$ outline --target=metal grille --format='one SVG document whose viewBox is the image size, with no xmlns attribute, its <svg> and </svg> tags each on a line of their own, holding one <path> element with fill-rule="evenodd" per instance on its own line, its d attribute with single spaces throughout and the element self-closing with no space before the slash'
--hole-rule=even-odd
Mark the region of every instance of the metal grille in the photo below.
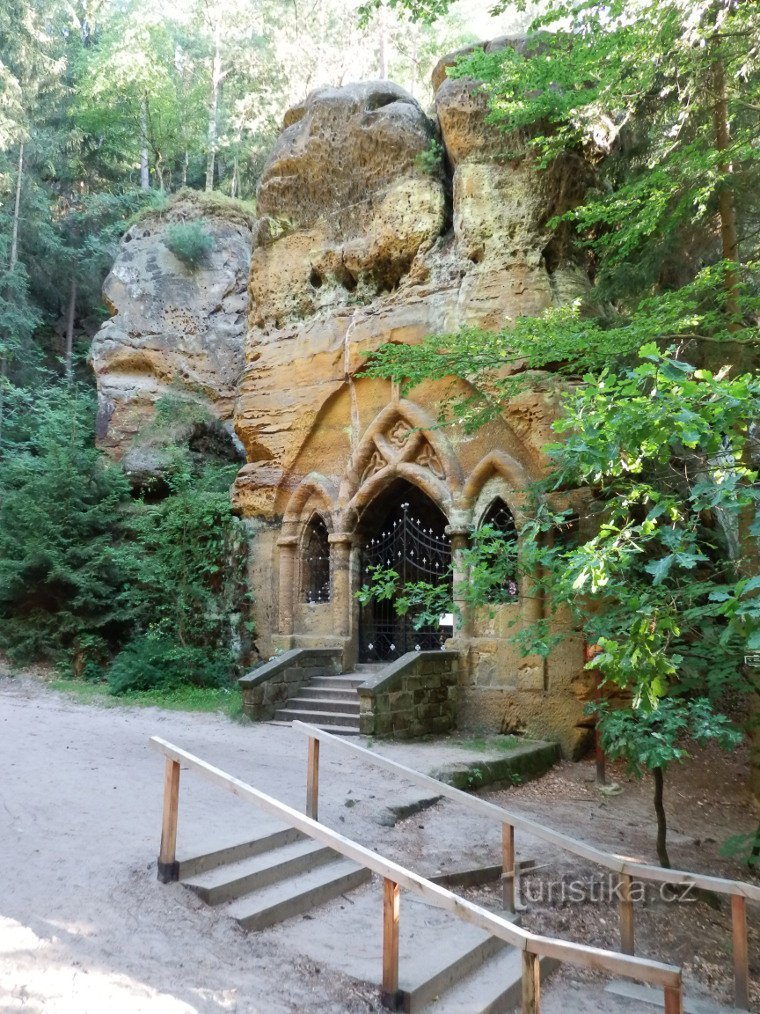
<svg viewBox="0 0 760 1014">
<path fill-rule="evenodd" d="M 419 514 L 409 503 L 401 503 L 397 511 L 388 518 L 381 532 L 366 541 L 363 547 L 361 584 L 370 583 L 370 567 L 393 568 L 400 576 L 401 584 L 423 581 L 434 583 L 451 580 L 450 570 L 451 552 L 450 540 L 443 530 L 446 521 L 442 518 L 439 525 Z M 440 649 L 453 632 L 450 625 L 427 626 L 417 631 L 413 625 L 414 616 L 397 616 L 394 601 L 373 601 L 361 609 L 360 638 L 360 657 L 362 661 L 389 660 L 399 657 L 408 651 Z"/>
<path fill-rule="evenodd" d="M 302 583 L 304 601 L 311 604 L 329 602 L 331 595 L 330 570 L 330 551 L 327 528 L 322 518 L 316 517 L 310 524 L 304 545 Z"/>
</svg>

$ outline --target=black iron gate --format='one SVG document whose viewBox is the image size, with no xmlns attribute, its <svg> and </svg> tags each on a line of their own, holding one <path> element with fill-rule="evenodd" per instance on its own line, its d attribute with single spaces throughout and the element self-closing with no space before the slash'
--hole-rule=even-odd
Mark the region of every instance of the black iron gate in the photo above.
<svg viewBox="0 0 760 1014">
<path fill-rule="evenodd" d="M 405 501 L 387 518 L 380 532 L 366 541 L 362 550 L 361 584 L 370 583 L 370 568 L 377 566 L 394 569 L 399 575 L 401 584 L 424 581 L 434 584 L 451 580 L 450 570 L 451 552 L 450 540 L 444 531 L 445 521 L 442 516 L 439 525 Z M 378 601 L 374 599 L 362 608 L 360 615 L 360 662 L 392 660 L 411 650 L 440 649 L 452 633 L 450 617 L 441 617 L 441 622 L 416 630 L 413 615 L 397 616 L 394 600 Z"/>
</svg>

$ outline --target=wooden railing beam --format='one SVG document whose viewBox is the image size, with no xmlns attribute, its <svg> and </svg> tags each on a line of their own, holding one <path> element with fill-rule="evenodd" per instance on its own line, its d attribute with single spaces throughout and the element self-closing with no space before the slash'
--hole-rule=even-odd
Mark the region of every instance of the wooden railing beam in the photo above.
<svg viewBox="0 0 760 1014">
<path fill-rule="evenodd" d="M 319 757 L 320 743 L 318 739 L 311 737 L 308 744 L 307 783 L 306 813 L 313 820 L 318 820 L 319 771 Z"/>
<path fill-rule="evenodd" d="M 735 1006 L 741 1010 L 749 1010 L 749 974 L 746 899 L 735 895 L 732 898 L 732 938 L 735 990 L 734 995 Z"/>
<path fill-rule="evenodd" d="M 180 776 L 180 764 L 178 760 L 167 757 L 165 763 L 162 827 L 160 848 L 158 860 L 158 878 L 163 884 L 178 880 L 179 872 L 179 865 L 176 859 L 176 846 L 177 834 Z"/>
<path fill-rule="evenodd" d="M 681 972 L 677 967 L 648 959 L 633 957 L 585 945 L 534 934 L 495 913 L 490 912 L 321 824 L 293 808 L 214 766 L 158 737 L 151 737 L 149 745 L 168 759 L 196 772 L 237 797 L 255 805 L 308 836 L 330 847 L 347 858 L 421 897 L 430 904 L 483 929 L 521 951 L 540 956 L 552 957 L 576 966 L 625 977 L 661 988 L 678 985 L 681 980 Z"/>
<path fill-rule="evenodd" d="M 399 931 L 400 893 L 399 884 L 385 877 L 383 897 L 383 965 L 381 999 L 383 1005 L 394 1011 L 399 1009 L 400 998 L 398 985 L 399 981 Z"/>
<path fill-rule="evenodd" d="M 619 891 L 619 912 L 621 951 L 626 954 L 633 955 L 635 950 L 634 935 L 634 912 L 631 894 L 632 878 L 624 873 L 620 878 Z"/>
</svg>

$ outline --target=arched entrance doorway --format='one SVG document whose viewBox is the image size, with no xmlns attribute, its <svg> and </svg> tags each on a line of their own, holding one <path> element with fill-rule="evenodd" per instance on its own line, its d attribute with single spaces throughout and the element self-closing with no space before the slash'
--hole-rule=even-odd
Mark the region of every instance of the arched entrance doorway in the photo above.
<svg viewBox="0 0 760 1014">
<path fill-rule="evenodd" d="M 430 498 L 408 482 L 399 479 L 367 508 L 362 519 L 361 564 L 360 585 L 370 583 L 370 568 L 377 566 L 394 569 L 399 575 L 401 584 L 422 581 L 433 583 L 450 580 L 451 546 L 445 531 L 447 519 Z M 439 649 L 452 632 L 451 625 L 444 622 L 426 626 L 418 630 L 414 626 L 414 616 L 397 616 L 394 600 L 373 601 L 361 607 L 359 630 L 359 660 L 363 662 L 392 660 L 409 651 Z"/>
</svg>

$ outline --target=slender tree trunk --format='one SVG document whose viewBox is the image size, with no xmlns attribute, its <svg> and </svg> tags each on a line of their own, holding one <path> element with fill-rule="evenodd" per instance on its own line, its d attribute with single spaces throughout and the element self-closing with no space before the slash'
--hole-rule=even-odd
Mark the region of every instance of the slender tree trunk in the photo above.
<svg viewBox="0 0 760 1014">
<path fill-rule="evenodd" d="M 738 242 L 737 219 L 733 188 L 730 178 L 733 169 L 729 161 L 719 163 L 719 170 L 724 176 L 718 192 L 718 206 L 723 258 L 734 263 L 738 262 Z M 713 64 L 713 84 L 714 92 L 713 119 L 716 147 L 720 152 L 727 151 L 730 145 L 730 130 L 724 61 L 718 57 Z M 737 272 L 732 269 L 725 273 L 724 285 L 726 293 L 726 309 L 729 319 L 727 328 L 731 331 L 737 331 L 741 327 L 739 299 L 739 283 Z"/>
<path fill-rule="evenodd" d="M 387 25 L 385 8 L 384 5 L 379 8 L 378 15 L 379 45 L 379 55 L 380 77 L 383 81 L 388 79 L 388 57 L 387 34 Z"/>
<path fill-rule="evenodd" d="M 667 849 L 667 828 L 666 817 L 663 800 L 664 776 L 662 767 L 657 767 L 653 769 L 654 785 L 654 806 L 657 819 L 657 828 L 656 851 L 661 866 L 665 868 L 672 868 Z"/>
<path fill-rule="evenodd" d="M 220 33 L 220 25 L 217 20 L 214 36 L 214 54 L 212 68 L 211 89 L 209 107 L 208 132 L 208 146 L 205 191 L 212 191 L 214 186 L 215 166 L 218 141 L 218 127 L 220 92 L 223 78 Z"/>
<path fill-rule="evenodd" d="M 148 107 L 147 96 L 143 96 L 140 107 L 140 121 L 141 139 L 140 162 L 140 181 L 141 189 L 146 190 L 150 189 L 149 159 L 148 142 Z"/>
<path fill-rule="evenodd" d="M 8 268 L 9 274 L 13 272 L 18 262 L 18 246 L 23 169 L 24 149 L 24 141 L 19 143 L 19 152 L 15 193 L 9 261 Z M 0 439 L 1 441 L 4 421 L 5 395 L 9 358 L 7 349 L 4 345 L 0 356 Z"/>
<path fill-rule="evenodd" d="M 71 276 L 65 338 L 65 351 L 64 355 L 66 379 L 70 382 L 72 377 L 73 367 L 73 341 L 77 292 L 76 265 L 74 265 L 74 269 Z"/>
<path fill-rule="evenodd" d="M 20 216 L 21 194 L 23 171 L 24 143 L 22 141 L 19 146 L 19 154 L 17 170 L 17 177 L 15 191 L 14 209 L 9 264 L 9 270 L 13 272 L 18 260 L 18 241 Z"/>
</svg>

